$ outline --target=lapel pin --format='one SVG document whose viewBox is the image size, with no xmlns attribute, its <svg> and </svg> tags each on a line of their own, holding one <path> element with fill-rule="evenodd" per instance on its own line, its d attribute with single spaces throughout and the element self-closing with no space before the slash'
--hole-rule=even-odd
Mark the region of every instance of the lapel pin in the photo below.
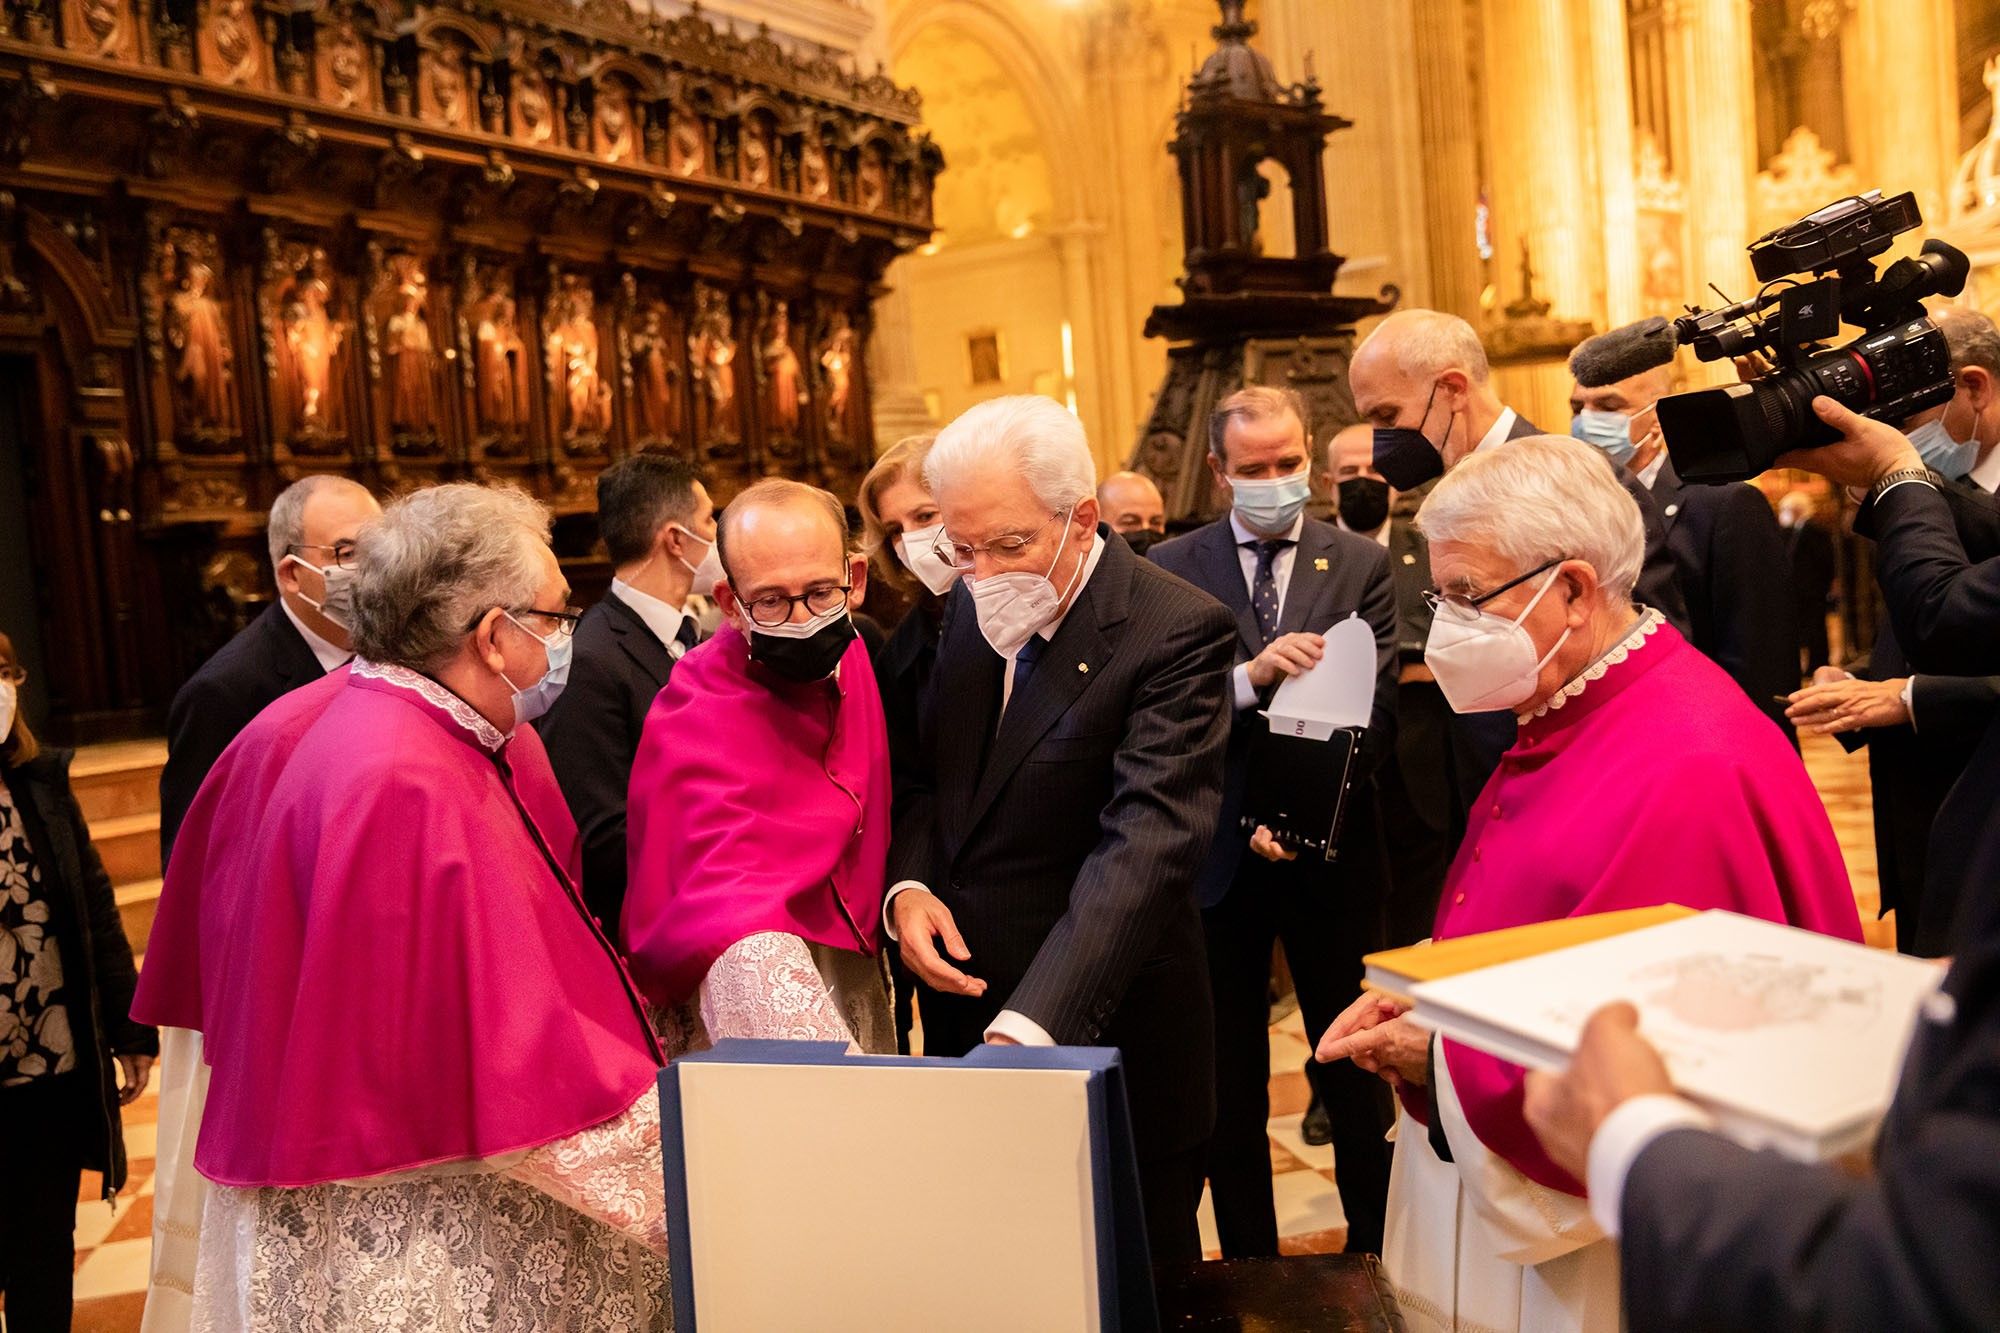
<svg viewBox="0 0 2000 1333">
<path fill-rule="evenodd" d="M 1402 560 L 1405 565 L 1414 565 L 1416 562 L 1415 555 L 1406 553 L 1402 556 Z"/>
<path fill-rule="evenodd" d="M 1328 559 L 1321 557 L 1314 560 L 1314 567 L 1317 572 L 1326 572 L 1329 567 Z"/>
<path fill-rule="evenodd" d="M 1087 662 L 1080 662 L 1077 665 L 1077 670 L 1081 673 L 1088 673 L 1089 669 Z"/>
</svg>

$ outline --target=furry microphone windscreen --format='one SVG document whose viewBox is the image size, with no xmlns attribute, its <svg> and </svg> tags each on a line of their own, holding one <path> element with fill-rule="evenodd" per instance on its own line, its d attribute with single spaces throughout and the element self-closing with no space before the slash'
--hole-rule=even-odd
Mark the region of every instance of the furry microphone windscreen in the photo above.
<svg viewBox="0 0 2000 1333">
<path fill-rule="evenodd" d="M 1652 316 L 1590 338 L 1576 347 L 1569 360 L 1569 367 L 1578 385 L 1588 389 L 1599 388 L 1670 363 L 1674 358 L 1677 345 L 1673 330 L 1664 317 Z"/>
</svg>

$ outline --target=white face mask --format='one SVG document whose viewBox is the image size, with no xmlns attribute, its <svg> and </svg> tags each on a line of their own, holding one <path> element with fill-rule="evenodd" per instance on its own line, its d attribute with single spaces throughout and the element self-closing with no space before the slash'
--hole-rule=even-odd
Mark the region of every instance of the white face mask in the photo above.
<svg viewBox="0 0 2000 1333">
<path fill-rule="evenodd" d="M 719 557 L 719 542 L 703 538 L 677 523 L 669 525 L 694 541 L 706 541 L 708 549 L 702 560 L 697 565 L 688 565 L 684 558 L 676 557 L 691 572 L 693 579 L 693 592 L 704 596 L 711 595 L 714 586 L 726 578 Z"/>
<path fill-rule="evenodd" d="M 18 694 L 16 685 L 9 681 L 0 681 L 0 743 L 4 743 L 11 732 L 17 708 Z"/>
<path fill-rule="evenodd" d="M 517 729 L 545 715 L 564 689 L 573 658 L 574 640 L 571 635 L 559 632 L 545 637 L 532 630 L 510 612 L 503 612 L 507 619 L 529 636 L 543 644 L 548 668 L 539 680 L 525 687 L 516 685 L 504 672 L 498 674 L 513 692 L 512 700 Z"/>
<path fill-rule="evenodd" d="M 303 569 L 318 573 L 324 581 L 324 599 L 314 599 L 300 588 L 296 596 L 342 630 L 349 630 L 350 626 L 344 610 L 331 608 L 342 608 L 346 604 L 344 594 L 355 577 L 355 570 L 338 565 L 316 566 L 295 554 L 289 554 L 284 558 Z"/>
<path fill-rule="evenodd" d="M 943 595 L 959 579 L 961 572 L 938 557 L 934 546 L 943 529 L 941 522 L 925 528 L 903 532 L 896 538 L 895 548 L 902 565 L 934 595 Z"/>
<path fill-rule="evenodd" d="M 1514 708 L 1533 696 L 1540 670 L 1551 660 L 1572 632 L 1567 627 L 1549 651 L 1537 658 L 1534 640 L 1521 623 L 1550 589 L 1561 569 L 1552 567 L 1542 585 L 1518 617 L 1512 619 L 1480 610 L 1476 619 L 1469 622 L 1442 608 L 1434 616 L 1424 659 L 1453 710 L 1462 714 Z"/>
<path fill-rule="evenodd" d="M 1047 573 L 1012 572 L 967 579 L 980 628 L 992 648 L 1003 657 L 1012 658 L 1026 641 L 1052 620 L 1082 573 L 1085 561 L 1081 556 L 1067 585 L 1058 591 L 1050 577 L 1061 559 L 1061 542 Z M 1062 517 L 1062 530 L 1066 539 L 1075 507 Z"/>
</svg>

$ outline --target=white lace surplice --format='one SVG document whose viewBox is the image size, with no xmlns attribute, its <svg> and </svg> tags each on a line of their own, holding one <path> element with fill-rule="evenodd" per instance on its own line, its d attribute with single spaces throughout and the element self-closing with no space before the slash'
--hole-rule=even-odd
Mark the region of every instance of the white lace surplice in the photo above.
<svg viewBox="0 0 2000 1333">
<path fill-rule="evenodd" d="M 852 1049 L 873 1054 L 896 1052 L 894 1024 L 879 960 L 858 952 L 809 944 L 797 935 L 764 931 L 736 942 L 711 966 L 693 1002 L 654 1014 L 670 1057 L 704 1049 L 721 1039 L 736 1038 L 844 1042 Z"/>
<path fill-rule="evenodd" d="M 196 1333 L 333 1333 L 354 1328 L 493 1333 L 638 1333 L 671 1328 L 657 1098 L 650 1090 L 616 1119 L 528 1152 L 401 1173 L 375 1181 L 295 1189 L 211 1187 L 202 1223 L 192 1325 Z"/>
</svg>

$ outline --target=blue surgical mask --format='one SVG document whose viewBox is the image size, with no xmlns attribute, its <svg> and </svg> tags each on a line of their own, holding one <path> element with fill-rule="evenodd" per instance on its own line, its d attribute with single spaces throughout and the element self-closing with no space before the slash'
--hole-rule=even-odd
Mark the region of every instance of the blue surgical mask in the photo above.
<svg viewBox="0 0 2000 1333">
<path fill-rule="evenodd" d="M 1262 534 L 1275 534 L 1289 531 L 1298 519 L 1310 497 L 1310 471 L 1302 471 L 1291 476 L 1267 480 L 1229 479 L 1235 512 L 1245 527 Z"/>
<path fill-rule="evenodd" d="M 1571 426 L 1572 436 L 1601 450 L 1615 463 L 1622 467 L 1628 465 L 1635 454 L 1635 447 L 1630 434 L 1631 418 L 1615 412 L 1586 408 L 1574 415 Z"/>
<path fill-rule="evenodd" d="M 518 686 L 502 672 L 501 677 L 513 691 L 513 703 L 517 728 L 544 716 L 563 691 L 573 656 L 574 640 L 571 635 L 559 632 L 545 638 L 536 634 L 511 613 L 506 613 L 508 619 L 544 646 L 548 667 L 540 680 L 525 688 Z"/>
<path fill-rule="evenodd" d="M 1944 414 L 1908 432 L 1908 437 L 1927 467 L 1948 479 L 1955 480 L 1966 476 L 1977 462 L 1980 446 L 1976 434 L 1976 424 L 1973 438 L 1961 442 L 1952 437 L 1944 424 Z"/>
</svg>

